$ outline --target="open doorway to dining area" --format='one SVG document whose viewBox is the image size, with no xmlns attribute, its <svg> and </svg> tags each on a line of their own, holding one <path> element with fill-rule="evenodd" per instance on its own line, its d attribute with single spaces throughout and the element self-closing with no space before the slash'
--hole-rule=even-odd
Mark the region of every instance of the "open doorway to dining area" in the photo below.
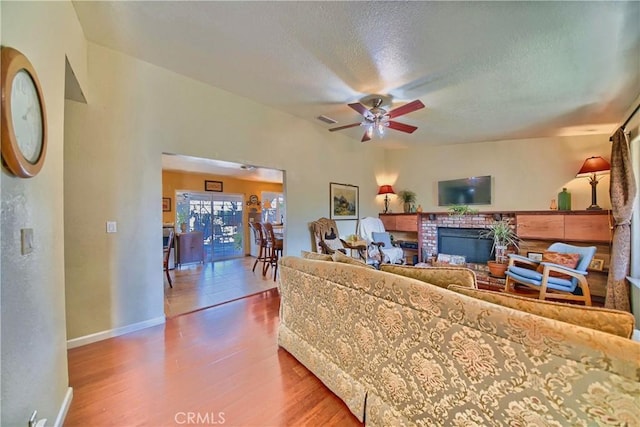
<svg viewBox="0 0 640 427">
<path fill-rule="evenodd" d="M 276 287 L 272 268 L 263 276 L 261 268 L 252 269 L 258 254 L 249 223 L 268 221 L 282 230 L 286 219 L 286 202 L 284 188 L 284 172 L 277 170 L 224 161 L 169 154 L 163 154 L 162 161 L 163 230 L 167 270 L 164 275 L 165 315 L 171 317 L 224 303 L 268 290 Z M 172 246 L 167 253 L 167 236 L 173 231 L 174 237 Z"/>
</svg>

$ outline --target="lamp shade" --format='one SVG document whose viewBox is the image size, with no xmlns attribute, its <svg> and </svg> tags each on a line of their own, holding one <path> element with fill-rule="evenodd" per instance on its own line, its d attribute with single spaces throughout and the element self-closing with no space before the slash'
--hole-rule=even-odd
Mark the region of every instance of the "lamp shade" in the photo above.
<svg viewBox="0 0 640 427">
<path fill-rule="evenodd" d="M 585 160 L 584 164 L 575 177 L 580 177 L 587 176 L 591 174 L 601 174 L 606 172 L 610 170 L 610 165 L 608 161 L 603 158 L 599 156 L 594 156 Z"/>
<path fill-rule="evenodd" d="M 391 185 L 381 185 L 377 194 L 379 195 L 384 194 L 395 194 L 395 193 Z"/>
</svg>

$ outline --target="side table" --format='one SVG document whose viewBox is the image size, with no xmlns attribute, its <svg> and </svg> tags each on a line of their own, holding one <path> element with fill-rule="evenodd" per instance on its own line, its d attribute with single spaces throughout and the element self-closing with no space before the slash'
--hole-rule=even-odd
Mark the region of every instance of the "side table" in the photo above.
<svg viewBox="0 0 640 427">
<path fill-rule="evenodd" d="M 342 239 L 340 239 L 342 243 L 345 248 L 350 250 L 350 256 L 354 258 L 367 260 L 365 255 L 367 247 L 366 241 L 362 240 L 351 241 L 347 241 Z M 356 250 L 356 256 L 354 257 L 353 251 Z"/>
</svg>

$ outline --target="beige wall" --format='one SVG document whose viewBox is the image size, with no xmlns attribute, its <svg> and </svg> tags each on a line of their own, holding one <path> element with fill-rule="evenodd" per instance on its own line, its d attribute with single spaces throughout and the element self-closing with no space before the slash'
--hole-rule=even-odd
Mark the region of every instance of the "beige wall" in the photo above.
<svg viewBox="0 0 640 427">
<path fill-rule="evenodd" d="M 319 217 L 328 215 L 329 181 L 347 183 L 360 186 L 360 206 L 362 214 L 376 214 L 374 171 L 382 168 L 384 153 L 382 149 L 327 132 L 324 128 L 99 46 L 89 44 L 88 63 L 90 99 L 87 105 L 68 101 L 65 148 L 65 219 L 66 223 L 67 327 L 69 339 L 154 319 L 163 315 L 163 290 L 161 234 L 162 214 L 158 207 L 162 196 L 161 153 L 173 153 L 250 164 L 286 171 L 287 223 L 284 252 L 295 255 L 312 247 L 308 224 Z M 106 220 L 118 221 L 118 233 L 105 234 Z M 342 233 L 355 231 L 355 221 L 340 223 Z"/>
<path fill-rule="evenodd" d="M 446 207 L 439 207 L 437 199 L 437 181 L 488 175 L 493 177 L 492 205 L 476 206 L 481 210 L 548 210 L 552 200 L 564 186 L 572 193 L 572 210 L 585 210 L 591 203 L 591 188 L 587 178 L 575 178 L 585 159 L 591 156 L 601 156 L 608 160 L 610 156 L 609 134 L 589 136 L 562 137 L 490 142 L 432 147 L 416 147 L 409 150 L 395 150 L 387 152 L 387 174 L 396 191 L 409 188 L 417 193 L 418 203 L 422 204 L 424 211 L 445 211 Z M 608 193 L 609 177 L 604 175 L 598 185 L 597 199 L 598 205 L 605 209 L 611 206 Z M 401 212 L 401 206 L 395 196 L 392 205 L 394 211 Z"/>
<path fill-rule="evenodd" d="M 175 223 L 175 208 L 175 194 L 176 190 L 188 190 L 202 192 L 204 191 L 204 180 L 223 181 L 223 193 L 243 195 L 246 203 L 252 194 L 257 195 L 261 201 L 261 192 L 283 192 L 283 184 L 243 180 L 224 176 L 196 173 L 187 173 L 172 171 L 162 171 L 162 198 L 171 198 L 171 212 L 163 212 L 163 223 Z M 249 227 L 245 226 L 248 224 L 248 215 L 250 207 L 245 207 L 243 211 L 244 237 L 243 241 L 246 255 L 250 252 L 249 238 L 252 238 Z M 261 212 L 261 205 L 251 207 L 256 209 L 257 212 Z"/>
<path fill-rule="evenodd" d="M 33 410 L 38 410 L 38 416 L 48 418 L 50 426 L 54 423 L 68 391 L 65 319 L 63 190 L 63 144 L 65 57 L 67 55 L 81 86 L 86 86 L 86 43 L 71 3 L 67 2 L 12 2 L 2 1 L 1 42 L 3 46 L 11 46 L 23 52 L 33 64 L 43 88 L 48 122 L 48 148 L 44 165 L 38 176 L 28 179 L 20 179 L 12 176 L 3 168 L 0 178 L 2 199 L 2 225 L 1 270 L 2 286 L 1 309 L 2 410 L 0 424 L 4 426 L 25 426 Z M 23 256 L 20 251 L 20 228 L 32 228 L 34 232 L 34 252 Z"/>
</svg>

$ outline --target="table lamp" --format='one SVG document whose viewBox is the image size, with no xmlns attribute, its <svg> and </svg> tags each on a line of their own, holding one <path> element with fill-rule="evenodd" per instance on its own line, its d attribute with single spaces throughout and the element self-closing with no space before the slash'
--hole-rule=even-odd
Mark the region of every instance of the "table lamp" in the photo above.
<svg viewBox="0 0 640 427">
<path fill-rule="evenodd" d="M 384 202 L 385 203 L 383 212 L 384 214 L 388 213 L 389 202 L 389 198 L 388 195 L 391 194 L 395 194 L 395 193 L 391 185 L 381 185 L 379 189 L 378 195 L 380 195 L 384 194 L 385 195 Z"/>
<path fill-rule="evenodd" d="M 591 205 L 586 210 L 602 210 L 597 204 L 596 187 L 599 181 L 598 182 L 597 176 L 609 173 L 610 169 L 610 163 L 600 156 L 594 156 L 585 160 L 584 164 L 575 177 L 590 177 L 590 184 L 592 188 L 592 201 Z"/>
</svg>

